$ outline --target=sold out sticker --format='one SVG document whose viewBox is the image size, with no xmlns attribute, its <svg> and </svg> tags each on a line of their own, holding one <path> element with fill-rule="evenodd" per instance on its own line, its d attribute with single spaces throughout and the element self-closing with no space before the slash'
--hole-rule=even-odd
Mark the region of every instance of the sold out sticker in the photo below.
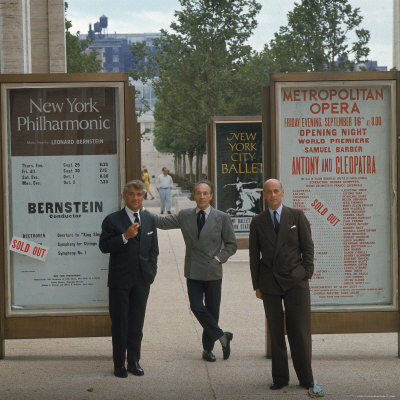
<svg viewBox="0 0 400 400">
<path fill-rule="evenodd" d="M 28 241 L 24 239 L 16 237 L 13 237 L 10 244 L 9 249 L 12 251 L 37 259 L 44 262 L 48 251 L 47 247 L 38 244 L 33 242 Z"/>
</svg>

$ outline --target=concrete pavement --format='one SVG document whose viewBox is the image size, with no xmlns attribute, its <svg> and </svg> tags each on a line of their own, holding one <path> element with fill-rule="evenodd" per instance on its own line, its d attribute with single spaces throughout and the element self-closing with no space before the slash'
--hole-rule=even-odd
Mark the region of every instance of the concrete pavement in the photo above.
<svg viewBox="0 0 400 400">
<path fill-rule="evenodd" d="M 214 363 L 207 363 L 201 359 L 201 328 L 189 309 L 185 280 L 183 275 L 184 243 L 180 230 L 159 231 L 160 258 L 158 275 L 151 289 L 145 322 L 141 364 L 146 373 L 142 378 L 129 374 L 127 380 L 113 377 L 111 349 L 111 338 L 89 338 L 22 340 L 6 341 L 6 359 L 0 361 L 0 400 L 121 400 L 125 399 L 146 400 L 190 400 L 295 399 L 308 398 L 306 389 L 300 388 L 290 361 L 291 382 L 289 386 L 281 390 L 272 392 L 268 388 L 271 381 L 271 362 L 265 358 L 265 323 L 262 302 L 256 298 L 252 289 L 246 250 L 239 250 L 224 267 L 223 292 L 220 325 L 222 329 L 232 331 L 234 335 L 230 360 L 223 361 L 220 344 L 216 342 L 215 353 L 218 360 Z M 400 399 L 400 360 L 397 356 L 397 334 L 313 335 L 313 367 L 315 379 L 324 386 L 327 393 L 325 398 L 335 400 L 366 399 Z M 147 200 L 145 204 L 150 211 L 159 212 L 158 200 Z"/>
</svg>

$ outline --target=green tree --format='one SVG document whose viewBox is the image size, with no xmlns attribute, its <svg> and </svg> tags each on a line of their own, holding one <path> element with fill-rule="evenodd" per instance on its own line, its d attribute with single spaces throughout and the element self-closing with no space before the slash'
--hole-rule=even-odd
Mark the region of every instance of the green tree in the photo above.
<svg viewBox="0 0 400 400">
<path fill-rule="evenodd" d="M 269 84 L 269 73 L 274 71 L 274 67 L 269 52 L 253 52 L 251 56 L 243 66 L 239 69 L 237 74 L 233 78 L 232 86 L 236 88 L 237 92 L 230 101 L 234 108 L 232 115 L 261 115 L 262 113 L 263 100 L 262 95 L 262 88 Z"/>
<path fill-rule="evenodd" d="M 98 72 L 102 70 L 102 63 L 100 59 L 98 59 L 98 52 L 94 50 L 87 52 L 88 46 L 93 41 L 89 39 L 83 40 L 79 40 L 79 30 L 76 34 L 72 34 L 69 30 L 71 29 L 72 25 L 71 21 L 66 18 L 65 20 L 65 24 L 67 67 L 67 72 L 70 73 Z M 68 7 L 68 3 L 65 1 L 65 12 L 67 12 Z"/>
<path fill-rule="evenodd" d="M 320 71 L 353 70 L 355 63 L 364 62 L 370 51 L 367 45 L 371 35 L 368 30 L 359 27 L 363 19 L 358 8 L 352 8 L 348 0 L 302 0 L 300 4 L 295 3 L 294 9 L 288 13 L 288 26 L 282 26 L 269 45 L 265 46 L 264 53 L 268 53 L 275 71 Z M 355 40 L 351 44 L 350 40 L 351 35 Z"/>
<path fill-rule="evenodd" d="M 196 154 L 196 177 L 200 175 L 202 167 L 201 160 L 206 148 L 205 126 L 211 116 L 228 115 L 236 110 L 237 104 L 235 97 L 241 95 L 231 82 L 239 82 L 235 77 L 250 58 L 252 49 L 246 43 L 257 25 L 256 16 L 262 6 L 255 0 L 180 0 L 181 10 L 175 12 L 176 21 L 170 25 L 171 32 L 161 31 L 161 38 L 155 42 L 160 50 L 151 55 L 143 44 L 134 44 L 132 51 L 140 68 L 131 74 L 134 80 L 147 81 L 151 82 L 158 100 L 154 112 L 155 117 L 156 147 L 159 151 L 165 151 L 167 147 L 157 147 L 162 143 L 167 145 L 171 153 L 176 154 L 173 147 L 179 142 L 167 138 L 178 137 L 180 146 L 184 147 L 183 151 L 190 159 Z M 165 136 L 167 140 L 161 140 L 161 136 Z"/>
</svg>

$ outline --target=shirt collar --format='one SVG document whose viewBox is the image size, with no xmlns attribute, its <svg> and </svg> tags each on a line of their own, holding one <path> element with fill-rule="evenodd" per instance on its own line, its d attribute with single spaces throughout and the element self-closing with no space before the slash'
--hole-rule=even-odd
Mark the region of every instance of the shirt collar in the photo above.
<svg viewBox="0 0 400 400">
<path fill-rule="evenodd" d="M 274 211 L 277 211 L 277 213 L 279 217 L 279 219 L 280 219 L 282 211 L 283 205 L 281 204 L 279 208 L 275 210 L 273 210 L 269 208 L 268 209 L 270 213 L 271 217 L 273 217 Z"/>
<path fill-rule="evenodd" d="M 135 212 L 128 207 L 126 206 L 125 205 L 125 210 L 129 217 L 133 220 L 134 218 L 134 214 Z M 138 213 L 139 223 L 140 221 L 140 211 L 144 209 L 143 208 L 140 210 L 136 211 L 137 215 Z"/>
<path fill-rule="evenodd" d="M 208 208 L 204 210 L 204 211 L 207 216 L 209 215 L 211 210 L 211 206 L 208 207 Z M 196 214 L 198 214 L 198 213 L 201 209 L 197 207 L 196 208 Z"/>
</svg>

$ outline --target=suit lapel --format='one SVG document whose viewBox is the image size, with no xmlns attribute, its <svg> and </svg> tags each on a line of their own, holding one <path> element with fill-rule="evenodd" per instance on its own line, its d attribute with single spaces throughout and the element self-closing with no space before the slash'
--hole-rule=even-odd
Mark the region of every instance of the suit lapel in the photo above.
<svg viewBox="0 0 400 400">
<path fill-rule="evenodd" d="M 146 213 L 145 213 L 142 211 L 139 212 L 140 216 L 140 240 L 143 240 L 145 236 L 146 236 L 149 229 L 148 228 L 148 219 Z"/>
<path fill-rule="evenodd" d="M 121 222 L 125 232 L 132 223 L 125 209 L 125 208 L 120 211 L 121 215 Z"/>
<path fill-rule="evenodd" d="M 283 244 L 286 243 L 286 239 L 289 231 L 289 224 L 290 214 L 288 210 L 285 206 L 283 206 L 280 220 L 279 229 L 277 237 L 277 240 L 275 252 L 276 255 L 278 251 Z"/>
<path fill-rule="evenodd" d="M 263 219 L 262 218 L 262 223 L 261 225 L 264 232 L 264 235 L 263 235 L 266 239 L 274 244 L 276 243 L 277 237 L 276 233 L 275 232 L 273 222 L 271 218 L 269 210 L 268 209 L 262 213 Z"/>
<path fill-rule="evenodd" d="M 216 220 L 216 213 L 212 206 L 209 214 L 202 229 L 200 233 L 200 238 L 205 237 L 209 236 L 208 235 L 213 229 L 217 221 Z M 196 220 L 196 229 L 197 227 L 197 218 Z"/>
<path fill-rule="evenodd" d="M 197 218 L 196 208 L 194 208 L 191 213 L 191 214 L 188 215 L 187 222 L 189 227 L 188 231 L 190 232 L 190 238 L 194 243 L 197 241 L 198 237 Z"/>
</svg>

